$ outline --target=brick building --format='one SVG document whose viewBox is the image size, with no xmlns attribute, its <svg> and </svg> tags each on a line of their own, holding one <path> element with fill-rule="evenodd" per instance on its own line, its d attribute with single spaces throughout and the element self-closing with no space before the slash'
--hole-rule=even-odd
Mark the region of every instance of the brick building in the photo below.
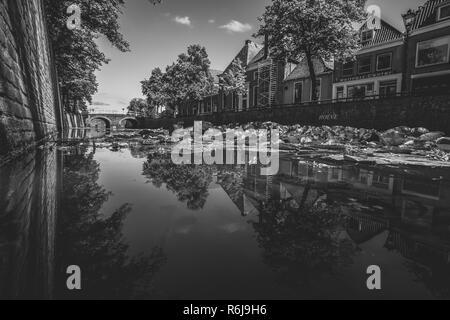
<svg viewBox="0 0 450 320">
<path fill-rule="evenodd" d="M 408 49 L 407 68 L 407 90 L 417 93 L 442 91 L 447 93 L 450 89 L 450 0 L 429 0 L 421 7 L 416 11 L 410 11 L 404 16 L 408 30 L 407 45 Z"/>
<path fill-rule="evenodd" d="M 312 99 L 312 83 L 308 66 L 308 65 L 305 59 L 298 64 L 293 65 L 289 63 L 285 65 L 285 75 L 283 83 L 283 98 L 282 103 L 288 105 L 310 102 Z M 333 67 L 334 69 L 333 63 L 328 63 L 322 60 L 316 59 L 314 62 L 314 67 L 317 79 L 316 88 L 317 86 L 317 100 L 320 101 L 328 100 L 332 99 Z"/>
<path fill-rule="evenodd" d="M 248 100 L 249 102 L 249 109 L 256 108 L 265 108 L 281 104 L 283 99 L 282 94 L 283 83 L 284 77 L 285 63 L 274 59 L 270 55 L 270 51 L 268 47 L 264 46 L 253 59 L 249 64 L 247 68 L 247 76 L 250 95 Z"/>
<path fill-rule="evenodd" d="M 359 30 L 362 48 L 357 52 L 356 59 L 344 63 L 340 62 L 336 62 L 334 71 L 333 96 L 334 99 L 354 98 L 363 98 L 376 95 L 390 95 L 402 92 L 404 47 L 403 34 L 399 30 L 382 20 L 378 29 L 369 29 L 366 21 Z"/>
<path fill-rule="evenodd" d="M 378 98 L 406 93 L 420 93 L 449 92 L 450 86 L 450 0 L 429 0 L 416 11 L 411 10 L 403 17 L 407 32 L 403 32 L 381 19 L 379 26 L 374 29 L 369 28 L 366 21 L 359 29 L 359 35 L 362 47 L 357 53 L 355 58 L 344 62 L 329 63 L 320 59 L 314 61 L 317 78 L 318 100 L 323 102 L 328 101 Z M 307 65 L 304 60 L 297 64 L 277 60 L 270 56 L 270 48 L 259 45 L 251 41 L 246 41 L 244 46 L 232 61 L 239 58 L 245 67 L 247 74 L 247 95 L 226 94 L 220 89 L 218 94 L 208 97 L 198 104 L 193 105 L 187 115 L 196 115 L 228 111 L 240 111 L 284 105 L 294 105 L 311 102 L 312 85 Z M 231 68 L 231 64 L 223 72 Z"/>
<path fill-rule="evenodd" d="M 249 78 L 247 73 L 247 95 L 226 94 L 222 89 L 219 93 L 220 107 L 220 111 L 240 111 L 248 109 L 252 105 L 249 103 L 249 99 L 251 91 L 251 85 L 250 87 L 251 78 Z M 253 61 L 260 53 L 262 49 L 262 46 L 250 40 L 246 40 L 244 45 L 237 55 L 231 61 L 229 65 L 225 68 L 224 73 L 226 73 L 232 66 L 233 61 L 237 59 L 241 62 L 244 67 L 248 70 Z"/>
</svg>

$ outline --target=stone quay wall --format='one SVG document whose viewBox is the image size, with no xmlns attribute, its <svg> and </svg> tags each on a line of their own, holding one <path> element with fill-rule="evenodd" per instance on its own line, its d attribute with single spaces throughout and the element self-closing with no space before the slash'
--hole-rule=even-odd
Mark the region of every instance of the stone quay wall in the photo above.
<svg viewBox="0 0 450 320">
<path fill-rule="evenodd" d="M 56 74 L 46 29 L 42 0 L 0 0 L 0 159 L 13 151 L 31 146 L 44 139 L 56 134 L 61 123 L 61 114 L 58 101 Z"/>
<path fill-rule="evenodd" d="M 161 128 L 172 129 L 175 124 L 181 123 L 186 127 L 192 126 L 195 121 L 207 121 L 217 125 L 221 125 L 230 123 L 243 124 L 254 121 L 271 121 L 286 125 L 295 124 L 320 126 L 325 125 L 331 126 L 338 125 L 385 130 L 399 126 L 424 127 L 434 131 L 442 131 L 450 135 L 450 95 L 439 95 L 393 97 L 389 98 L 346 102 L 325 103 L 294 107 L 281 106 L 268 109 L 252 110 L 241 112 L 228 112 L 174 119 L 139 119 L 140 127 L 150 129 Z"/>
</svg>

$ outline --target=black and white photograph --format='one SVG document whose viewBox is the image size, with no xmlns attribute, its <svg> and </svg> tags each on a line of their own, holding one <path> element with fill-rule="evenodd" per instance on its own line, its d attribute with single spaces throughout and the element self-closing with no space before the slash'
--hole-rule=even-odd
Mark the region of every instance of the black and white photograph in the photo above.
<svg viewBox="0 0 450 320">
<path fill-rule="evenodd" d="M 287 319 L 277 312 L 289 303 L 297 311 L 302 300 L 450 300 L 450 0 L 0 0 L 0 300 L 146 300 L 157 308 L 167 302 L 164 313 L 174 319 Z"/>
</svg>

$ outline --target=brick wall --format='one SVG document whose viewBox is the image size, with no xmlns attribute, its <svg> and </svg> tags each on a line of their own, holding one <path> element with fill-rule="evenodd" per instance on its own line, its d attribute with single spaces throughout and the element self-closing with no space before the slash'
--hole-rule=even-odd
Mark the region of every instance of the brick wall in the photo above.
<svg viewBox="0 0 450 320">
<path fill-rule="evenodd" d="M 0 136 L 0 158 L 13 150 L 28 146 L 53 134 L 57 131 L 57 101 L 55 91 L 55 85 L 52 61 L 48 43 L 46 27 L 43 16 L 43 5 L 41 0 L 0 0 Z"/>
<path fill-rule="evenodd" d="M 185 126 L 192 126 L 194 120 L 208 121 L 218 125 L 230 123 L 239 123 L 243 124 L 253 121 L 274 121 L 282 124 L 323 125 L 340 125 L 384 130 L 404 125 L 412 127 L 425 127 L 431 130 L 439 130 L 450 134 L 450 95 L 442 95 L 438 96 L 408 97 L 395 97 L 378 100 L 357 101 L 344 103 L 322 104 L 298 107 L 282 107 L 263 110 L 258 110 L 235 113 L 219 113 L 211 115 L 176 119 L 164 119 L 158 120 L 140 119 L 140 127 L 155 128 L 163 127 L 169 129 L 173 128 L 173 124 L 183 122 Z"/>
</svg>

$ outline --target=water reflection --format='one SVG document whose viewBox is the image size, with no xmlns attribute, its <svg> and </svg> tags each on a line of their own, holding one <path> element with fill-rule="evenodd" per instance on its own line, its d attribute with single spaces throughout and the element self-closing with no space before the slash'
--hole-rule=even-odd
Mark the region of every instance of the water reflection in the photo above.
<svg viewBox="0 0 450 320">
<path fill-rule="evenodd" d="M 223 299 L 371 298 L 450 298 L 450 174 L 449 170 L 345 165 L 323 162 L 305 161 L 301 156 L 285 155 L 280 161 L 279 175 L 271 177 L 261 176 L 259 167 L 254 165 L 230 166 L 175 166 L 163 145 L 145 145 L 134 139 L 115 151 L 91 141 L 92 133 L 71 135 L 75 140 L 59 152 L 54 145 L 38 150 L 0 169 L 0 298 L 12 298 L 116 299 L 120 298 Z M 366 287 L 366 268 L 373 264 L 379 265 L 383 271 L 382 292 L 369 292 Z M 83 277 L 83 291 L 71 292 L 66 289 L 66 268 L 70 265 L 80 265 Z"/>
<path fill-rule="evenodd" d="M 336 276 L 355 262 L 367 246 L 377 242 L 383 256 L 373 261 L 383 265 L 389 252 L 397 252 L 403 259 L 403 272 L 410 272 L 415 280 L 423 282 L 434 297 L 449 297 L 450 280 L 448 268 L 450 261 L 450 197 L 449 172 L 437 169 L 415 170 L 403 170 L 392 168 L 345 166 L 304 161 L 299 158 L 286 157 L 281 160 L 279 174 L 275 177 L 262 177 L 258 166 L 177 166 L 172 164 L 168 154 L 151 153 L 144 167 L 144 174 L 158 187 L 166 187 L 191 209 L 203 208 L 208 200 L 208 191 L 213 185 L 222 188 L 244 217 L 254 217 L 249 221 L 253 227 L 259 247 L 263 250 L 263 261 L 280 275 L 278 279 L 286 287 L 302 289 L 295 297 L 320 297 L 322 292 L 318 286 L 327 284 L 323 277 Z M 363 290 L 365 268 L 370 264 L 360 269 L 361 290 Z M 408 294 L 408 286 L 396 294 Z M 353 292 L 348 297 L 359 297 Z M 336 297 L 347 297 L 340 292 Z M 332 293 L 324 297 L 335 297 Z"/>
<path fill-rule="evenodd" d="M 122 229 L 124 221 L 132 210 L 132 204 L 125 203 L 114 211 L 106 214 L 101 214 L 101 209 L 111 195 L 104 187 L 98 184 L 100 165 L 94 159 L 94 152 L 84 147 L 79 147 L 64 156 L 65 165 L 63 175 L 64 182 L 61 199 L 61 207 L 58 226 L 58 282 L 57 298 L 121 299 L 126 298 L 149 298 L 151 294 L 150 287 L 153 274 L 159 270 L 165 259 L 162 249 L 155 247 L 150 254 L 129 257 L 128 252 L 129 247 L 124 238 Z M 77 292 L 69 292 L 65 286 L 66 276 L 65 271 L 68 265 L 79 265 L 83 273 L 84 290 Z"/>
<path fill-rule="evenodd" d="M 186 202 L 189 209 L 202 209 L 207 201 L 209 187 L 212 181 L 212 166 L 181 165 L 177 165 L 172 162 L 169 154 L 156 151 L 149 154 L 147 160 L 144 164 L 144 173 L 158 189 L 164 184 L 168 191 L 175 193 L 179 201 Z"/>
<path fill-rule="evenodd" d="M 0 299 L 31 299 L 40 298 L 47 299 L 53 297 L 55 254 L 55 243 L 57 208 L 57 191 L 60 182 L 58 178 L 62 167 L 54 145 L 50 145 L 46 148 L 34 151 L 0 168 Z"/>
</svg>

